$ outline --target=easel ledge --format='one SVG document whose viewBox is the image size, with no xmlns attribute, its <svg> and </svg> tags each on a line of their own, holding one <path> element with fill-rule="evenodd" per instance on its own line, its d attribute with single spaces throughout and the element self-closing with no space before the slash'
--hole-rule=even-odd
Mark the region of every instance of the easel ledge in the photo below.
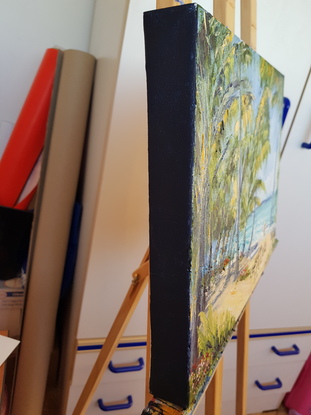
<svg viewBox="0 0 311 415">
<path fill-rule="evenodd" d="M 109 363 L 127 325 L 131 318 L 142 295 L 149 281 L 149 248 L 148 248 L 139 266 L 132 274 L 132 281 L 129 289 L 91 372 L 74 410 L 72 415 L 84 415 L 105 371 L 107 370 Z M 248 350 L 250 306 L 248 302 L 237 327 L 237 342 L 236 415 L 246 415 L 248 364 Z M 221 358 L 205 395 L 205 415 L 221 415 L 223 358 Z M 256 0 L 241 0 L 241 38 L 254 49 L 256 49 Z M 214 16 L 234 33 L 235 0 L 213 0 Z M 146 375 L 145 405 L 153 398 L 149 392 L 150 341 L 150 320 L 148 315 L 147 342 Z M 176 6 L 182 3 L 192 3 L 191 0 L 180 2 L 176 0 L 156 0 L 156 8 Z M 155 411 L 154 414 L 175 415 L 184 412 L 163 404 L 160 412 Z"/>
</svg>

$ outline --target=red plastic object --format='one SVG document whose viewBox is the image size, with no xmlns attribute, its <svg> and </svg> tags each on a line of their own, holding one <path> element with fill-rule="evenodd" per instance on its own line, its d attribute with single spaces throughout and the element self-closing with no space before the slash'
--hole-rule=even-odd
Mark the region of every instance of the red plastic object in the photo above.
<svg viewBox="0 0 311 415">
<path fill-rule="evenodd" d="M 59 51 L 60 50 L 52 48 L 46 50 L 34 80 L 29 91 L 20 113 L 0 162 L 0 205 L 13 208 L 42 150 L 44 143 L 52 93 Z"/>
<path fill-rule="evenodd" d="M 292 389 L 286 396 L 284 400 L 284 403 L 287 408 L 294 410 L 298 413 L 302 415 L 311 415 L 311 355 L 310 355 L 298 377 Z"/>
</svg>

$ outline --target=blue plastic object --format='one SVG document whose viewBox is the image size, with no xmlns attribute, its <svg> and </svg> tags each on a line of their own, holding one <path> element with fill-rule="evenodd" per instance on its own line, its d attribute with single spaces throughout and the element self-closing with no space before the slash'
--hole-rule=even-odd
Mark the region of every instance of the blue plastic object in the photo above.
<svg viewBox="0 0 311 415">
<path fill-rule="evenodd" d="M 139 358 L 138 360 L 138 364 L 137 365 L 127 366 L 122 366 L 115 367 L 111 360 L 108 367 L 111 372 L 116 373 L 120 373 L 136 371 L 142 370 L 144 366 L 144 362 L 143 358 Z"/>
<path fill-rule="evenodd" d="M 256 386 L 260 389 L 264 391 L 275 389 L 278 389 L 282 387 L 283 385 L 280 379 L 278 378 L 276 378 L 275 381 L 275 383 L 269 384 L 261 384 L 257 379 L 255 382 Z"/>
<path fill-rule="evenodd" d="M 280 356 L 296 355 L 300 353 L 300 350 L 297 345 L 293 344 L 292 347 L 292 349 L 286 350 L 279 350 L 274 346 L 273 346 L 270 348 L 274 351 L 273 352 Z"/>
<path fill-rule="evenodd" d="M 283 126 L 286 119 L 288 111 L 290 107 L 290 100 L 288 98 L 284 97 L 283 100 L 283 113 L 282 120 L 282 124 Z"/>
<path fill-rule="evenodd" d="M 131 395 L 130 394 L 127 398 L 127 402 L 123 404 L 109 405 L 105 405 L 102 399 L 99 399 L 98 402 L 99 408 L 103 411 L 113 411 L 118 410 L 127 409 L 131 407 L 133 403 L 133 400 Z"/>
</svg>

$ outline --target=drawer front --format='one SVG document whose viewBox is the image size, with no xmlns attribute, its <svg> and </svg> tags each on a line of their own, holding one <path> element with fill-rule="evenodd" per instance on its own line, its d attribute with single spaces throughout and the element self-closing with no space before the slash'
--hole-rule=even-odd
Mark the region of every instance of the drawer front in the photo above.
<svg viewBox="0 0 311 415">
<path fill-rule="evenodd" d="M 195 415 L 205 415 L 205 394 L 203 394 L 200 399 L 198 404 L 197 405 L 195 409 Z"/>
<path fill-rule="evenodd" d="M 291 389 L 311 349 L 311 335 L 292 335 L 291 336 L 273 337 L 251 339 L 249 343 L 248 397 L 248 413 L 271 409 L 278 406 L 284 397 L 285 393 Z M 117 401 L 123 404 L 127 402 L 130 395 L 133 402 L 130 408 L 110 411 L 130 414 L 134 411 L 142 411 L 144 404 L 145 376 L 146 376 L 145 363 L 146 347 L 130 349 L 120 349 L 116 350 L 111 360 L 113 365 L 112 370 L 107 369 L 90 406 L 88 414 L 105 412 L 99 408 L 97 400 L 102 398 L 104 405 L 115 405 Z M 99 351 L 77 353 L 69 399 L 67 415 L 71 414 L 98 356 Z M 236 342 L 232 341 L 228 344 L 224 353 L 223 398 L 223 407 L 235 407 L 236 381 Z M 262 390 L 256 385 L 256 381 L 265 387 L 267 383 L 272 383 L 278 378 L 282 381 L 282 387 L 270 390 Z M 198 407 L 196 413 L 204 415 L 204 397 Z M 281 355 L 285 350 L 285 356 L 280 356 L 272 350 L 273 345 Z M 128 366 L 130 366 L 129 371 L 124 372 Z M 226 415 L 225 408 L 223 415 Z"/>
<path fill-rule="evenodd" d="M 254 413 L 277 408 L 282 401 L 286 393 L 290 391 L 301 369 L 311 350 L 311 335 L 293 335 L 278 337 L 270 336 L 263 338 L 251 339 L 249 343 L 248 389 L 247 412 Z M 223 394 L 223 415 L 230 415 L 234 413 L 236 388 L 236 342 L 230 342 L 227 347 L 224 353 Z M 257 380 L 260 386 L 268 390 L 263 390 L 255 384 Z M 278 356 L 280 352 L 286 354 L 283 356 Z M 269 389 L 275 385 L 278 389 Z M 273 345 L 276 349 L 276 353 L 272 349 Z M 281 383 L 275 379 L 280 379 Z"/>
<path fill-rule="evenodd" d="M 251 367 L 249 371 L 248 388 L 248 396 L 253 397 L 260 396 L 264 399 L 268 394 L 278 392 L 285 394 L 286 392 L 290 391 L 303 366 L 303 362 L 291 362 L 284 365 L 270 365 Z"/>
<path fill-rule="evenodd" d="M 249 347 L 249 362 L 250 366 L 255 366 L 264 364 L 267 365 L 279 363 L 283 365 L 291 362 L 300 361 L 305 361 L 310 353 L 311 347 L 311 336 L 297 335 L 293 336 L 289 336 L 273 338 L 274 337 L 254 340 L 250 340 Z"/>
<path fill-rule="evenodd" d="M 277 393 L 271 393 L 263 399 L 262 397 L 256 397 L 248 398 L 247 403 L 247 413 L 250 414 L 269 411 L 278 409 L 283 401 L 284 395 L 276 392 Z"/>
<path fill-rule="evenodd" d="M 260 396 L 265 399 L 269 394 L 277 392 L 283 394 L 290 391 L 302 367 L 304 362 L 291 362 L 285 365 L 266 365 L 249 367 L 248 374 L 248 397 L 255 397 Z M 236 373 L 235 369 L 225 370 L 223 376 L 223 396 L 224 400 L 234 400 L 236 392 Z M 268 387 L 270 386 L 265 384 L 276 384 L 277 389 L 262 390 L 255 384 L 257 380 L 261 386 Z M 280 379 L 281 383 L 280 385 L 275 379 Z"/>
<path fill-rule="evenodd" d="M 101 384 L 96 391 L 87 411 L 85 415 L 98 415 L 102 413 L 109 413 L 112 415 L 139 415 L 145 407 L 144 392 L 145 394 L 145 382 L 137 381 L 130 384 L 126 382 L 123 382 L 117 385 L 111 385 Z M 82 386 L 73 386 L 71 389 L 66 415 L 71 415 L 82 391 Z M 107 411 L 102 411 L 99 406 L 98 401 L 101 398 L 105 406 L 110 405 L 115 406 L 119 404 L 128 403 L 128 396 L 131 396 L 133 403 L 131 407 L 126 409 L 119 409 Z M 196 409 L 196 415 L 205 415 L 205 397 L 203 396 Z"/>
<path fill-rule="evenodd" d="M 107 369 L 103 376 L 101 383 L 108 383 L 123 382 L 135 380 L 144 380 L 146 375 L 145 364 L 146 348 L 136 348 L 138 349 L 124 350 L 116 350 L 111 360 L 112 367 Z M 77 353 L 75 363 L 72 381 L 72 385 L 84 385 L 97 359 L 99 352 L 85 352 L 81 353 Z"/>
<path fill-rule="evenodd" d="M 307 358 L 311 350 L 311 335 L 290 335 L 281 337 L 275 336 L 262 337 L 251 339 L 249 342 L 249 366 L 277 364 L 277 363 L 284 364 L 296 361 L 305 361 Z M 224 369 L 236 369 L 236 355 L 237 341 L 230 341 L 227 346 L 224 353 Z M 285 354 L 281 356 L 276 353 Z M 275 351 L 271 348 L 275 347 Z"/>
<path fill-rule="evenodd" d="M 275 393 L 268 396 L 264 400 L 260 397 L 248 399 L 247 404 L 247 414 L 257 414 L 266 411 L 278 409 L 282 401 L 281 394 Z M 231 415 L 235 414 L 236 403 L 235 400 L 228 400 L 222 402 L 222 408 L 221 415 Z"/>
<path fill-rule="evenodd" d="M 143 379 L 138 381 L 111 383 L 101 383 L 98 387 L 86 412 L 86 415 L 99 415 L 104 413 L 114 415 L 136 415 L 142 412 L 145 406 L 144 402 L 145 386 Z M 73 411 L 83 389 L 83 385 L 75 385 L 71 387 L 69 397 L 67 408 L 66 415 L 72 415 Z M 98 400 L 101 400 L 102 405 L 108 407 L 109 411 L 102 410 L 99 405 Z M 119 409 L 120 405 L 126 407 L 123 409 Z"/>
<path fill-rule="evenodd" d="M 235 400 L 227 400 L 222 402 L 221 415 L 231 415 L 235 414 L 236 411 L 235 410 L 236 405 Z"/>
</svg>

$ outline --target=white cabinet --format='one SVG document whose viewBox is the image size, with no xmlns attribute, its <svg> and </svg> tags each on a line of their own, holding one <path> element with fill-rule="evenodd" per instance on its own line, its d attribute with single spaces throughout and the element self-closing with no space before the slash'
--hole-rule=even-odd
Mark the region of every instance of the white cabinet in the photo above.
<svg viewBox="0 0 311 415">
<path fill-rule="evenodd" d="M 116 369 L 107 369 L 94 394 L 86 413 L 88 415 L 94 415 L 102 413 L 102 410 L 110 412 L 114 415 L 136 415 L 142 412 L 145 407 L 145 384 L 146 374 L 145 361 L 146 347 L 144 347 L 117 349 L 113 356 L 111 363 Z M 71 415 L 79 398 L 91 370 L 98 356 L 98 352 L 91 352 L 78 352 L 76 356 L 75 366 L 70 391 L 66 415 Z M 204 415 L 204 396 L 195 413 L 199 415 Z M 118 370 L 120 366 L 129 370 L 125 372 L 116 373 L 112 370 Z M 100 408 L 99 399 L 105 407 L 105 410 Z"/>
<path fill-rule="evenodd" d="M 247 407 L 248 414 L 271 410 L 279 407 L 286 393 L 290 391 L 311 349 L 311 327 L 309 327 L 308 334 L 302 334 L 298 332 L 270 331 L 258 333 L 253 332 L 249 344 L 248 392 Z M 128 372 L 114 373 L 109 368 L 105 373 L 94 395 L 87 411 L 87 415 L 98 414 L 102 412 L 97 401 L 101 399 L 103 404 L 115 415 L 132 415 L 142 411 L 145 406 L 144 396 L 145 390 L 145 378 L 146 374 L 145 367 L 145 347 L 119 349 L 115 352 L 111 361 L 114 367 L 130 367 Z M 223 356 L 224 360 L 222 402 L 222 415 L 233 415 L 235 411 L 236 377 L 236 340 L 231 340 L 228 345 Z M 98 352 L 81 352 L 77 353 L 66 415 L 71 415 L 98 355 Z M 205 396 L 200 402 L 196 411 L 198 415 L 204 415 Z M 124 409 L 118 409 L 120 404 Z"/>
<path fill-rule="evenodd" d="M 271 333 L 271 332 L 262 333 L 257 337 L 250 339 L 249 346 L 248 387 L 247 412 L 248 414 L 271 410 L 279 407 L 286 393 L 290 391 L 299 373 L 311 350 L 311 327 L 308 335 L 303 335 L 300 334 L 280 332 Z M 231 341 L 228 345 L 224 353 L 223 394 L 223 410 L 222 415 L 231 415 L 234 413 L 236 388 L 236 341 Z"/>
<path fill-rule="evenodd" d="M 102 413 L 103 409 L 101 409 L 98 401 L 101 400 L 101 405 L 106 407 L 112 413 L 116 415 L 134 415 L 141 412 L 145 405 L 145 378 L 146 374 L 145 365 L 145 347 L 132 349 L 118 350 L 115 352 L 111 361 L 112 369 L 108 368 L 100 382 L 98 387 L 87 410 L 87 415 L 90 415 Z M 67 409 L 67 415 L 71 415 L 82 391 L 85 383 L 98 355 L 98 352 L 81 352 L 77 354 Z"/>
</svg>

